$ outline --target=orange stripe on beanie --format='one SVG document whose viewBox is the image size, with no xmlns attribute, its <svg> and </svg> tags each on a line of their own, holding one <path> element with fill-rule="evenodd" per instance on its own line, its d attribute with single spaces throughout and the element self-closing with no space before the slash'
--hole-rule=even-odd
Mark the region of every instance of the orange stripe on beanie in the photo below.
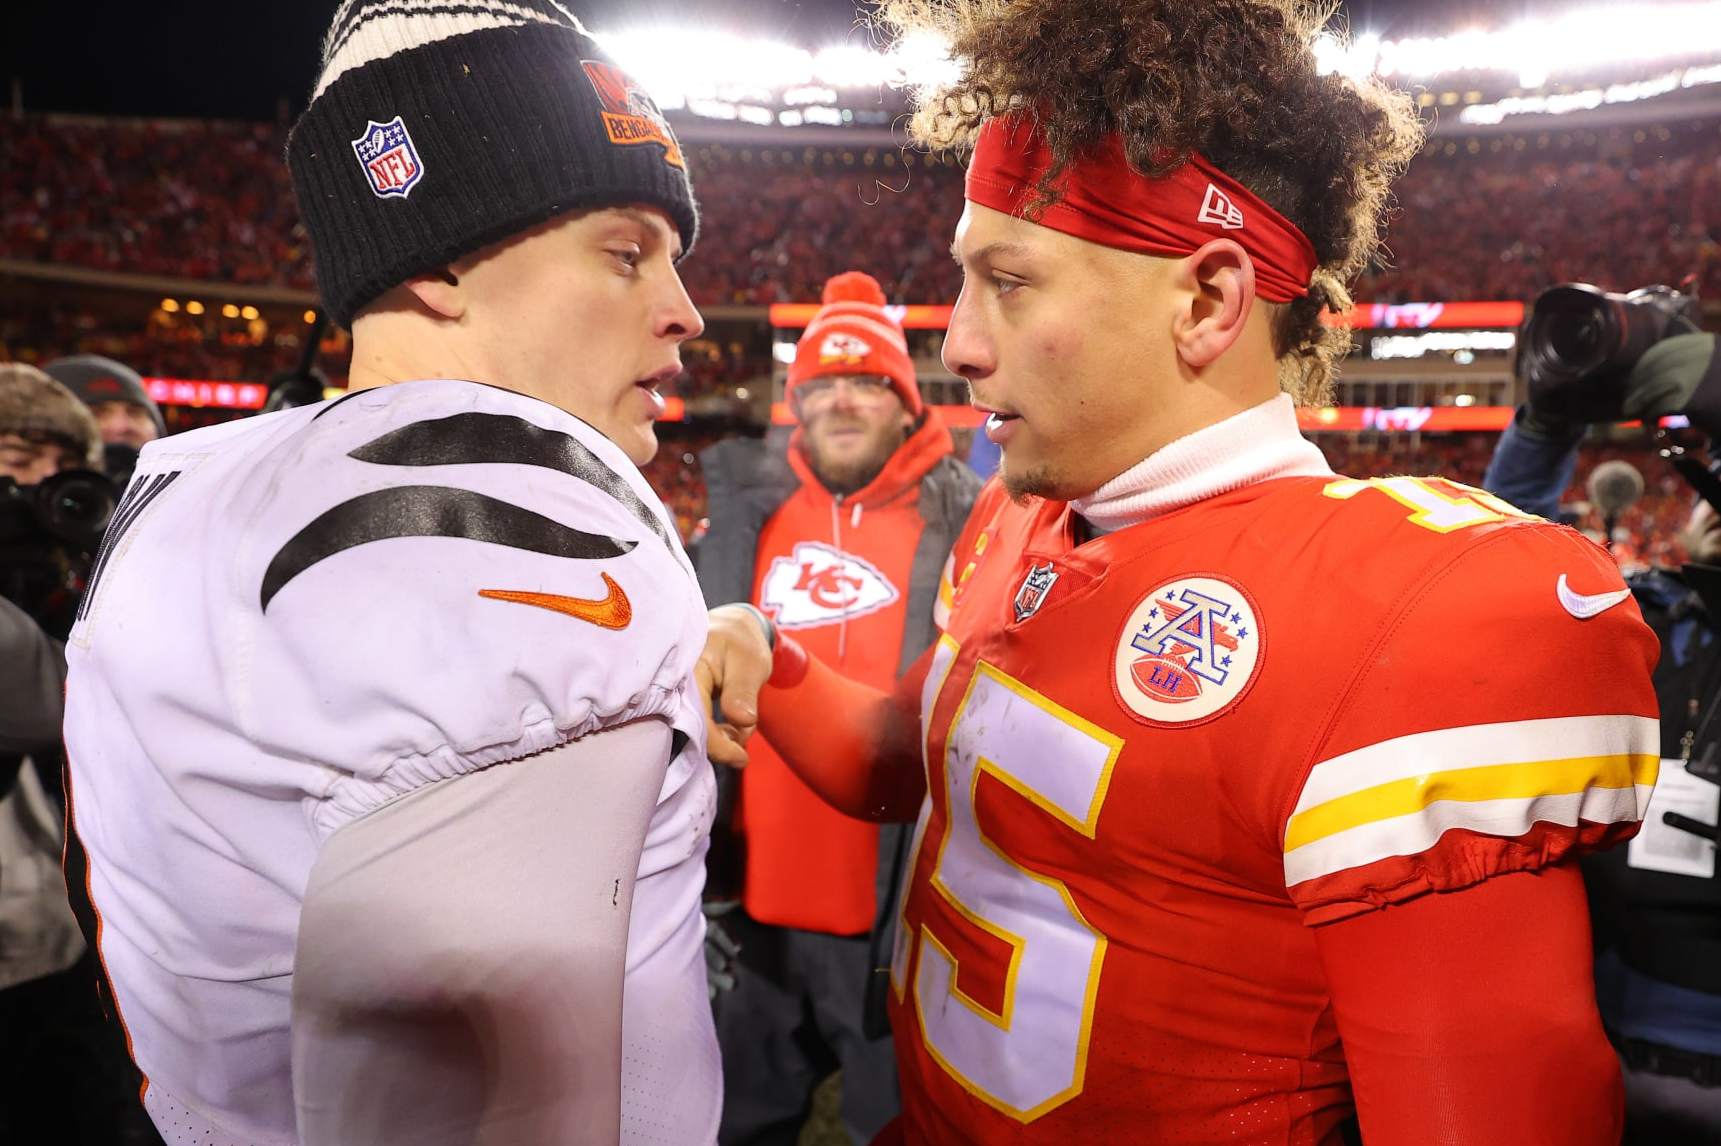
<svg viewBox="0 0 1721 1146">
<path fill-rule="evenodd" d="M 865 272 L 853 271 L 835 276 L 825 284 L 821 307 L 798 343 L 796 357 L 788 373 L 786 396 L 791 399 L 796 386 L 812 378 L 834 375 L 870 375 L 887 377 L 907 410 L 918 417 L 923 408 L 914 367 L 909 355 L 906 338 L 900 325 L 887 311 L 887 299 L 879 283 Z"/>
</svg>

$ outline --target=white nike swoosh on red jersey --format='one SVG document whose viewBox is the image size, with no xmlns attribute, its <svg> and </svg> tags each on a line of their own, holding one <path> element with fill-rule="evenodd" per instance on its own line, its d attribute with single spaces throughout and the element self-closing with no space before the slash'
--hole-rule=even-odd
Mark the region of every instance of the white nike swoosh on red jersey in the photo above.
<svg viewBox="0 0 1721 1146">
<path fill-rule="evenodd" d="M 1561 606 L 1574 617 L 1580 620 L 1592 618 L 1623 601 L 1631 595 L 1629 588 L 1604 593 L 1589 595 L 1578 593 L 1570 588 L 1565 574 L 1561 574 L 1557 583 L 1557 593 Z"/>
</svg>

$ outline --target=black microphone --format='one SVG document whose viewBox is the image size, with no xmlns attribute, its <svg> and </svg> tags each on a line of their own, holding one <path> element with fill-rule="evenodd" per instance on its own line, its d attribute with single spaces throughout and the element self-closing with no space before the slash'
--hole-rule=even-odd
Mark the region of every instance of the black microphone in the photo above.
<svg viewBox="0 0 1721 1146">
<path fill-rule="evenodd" d="M 1603 517 L 1606 543 L 1611 548 L 1615 524 L 1619 514 L 1637 502 L 1643 495 L 1645 484 L 1642 474 L 1636 467 L 1622 460 L 1612 460 L 1596 466 L 1587 481 L 1587 492 L 1592 503 Z"/>
</svg>

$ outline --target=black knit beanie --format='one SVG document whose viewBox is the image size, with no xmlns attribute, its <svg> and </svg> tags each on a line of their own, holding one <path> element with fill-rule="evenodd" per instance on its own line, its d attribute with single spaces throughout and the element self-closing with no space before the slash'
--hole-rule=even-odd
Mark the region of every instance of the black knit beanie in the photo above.
<svg viewBox="0 0 1721 1146">
<path fill-rule="evenodd" d="M 395 286 L 572 209 L 640 203 L 661 208 L 674 220 L 687 251 L 696 239 L 697 211 L 679 144 L 650 97 L 615 65 L 564 7 L 553 0 L 344 0 L 323 46 L 322 73 L 311 103 L 290 134 L 288 160 L 302 216 L 313 244 L 318 284 L 330 317 L 347 328 L 359 309 Z"/>
<path fill-rule="evenodd" d="M 68 389 L 87 406 L 93 408 L 104 401 L 120 401 L 143 408 L 154 421 L 158 435 L 166 432 L 165 422 L 159 407 L 149 395 L 141 377 L 135 370 L 110 358 L 97 355 L 77 355 L 53 360 L 42 366 L 43 371 Z"/>
</svg>

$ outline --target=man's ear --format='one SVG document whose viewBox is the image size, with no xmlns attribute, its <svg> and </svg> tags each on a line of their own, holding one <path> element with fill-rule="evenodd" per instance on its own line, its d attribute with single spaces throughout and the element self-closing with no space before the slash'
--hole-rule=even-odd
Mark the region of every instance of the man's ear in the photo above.
<svg viewBox="0 0 1721 1146">
<path fill-rule="evenodd" d="M 1178 263 L 1174 272 L 1175 283 L 1189 303 L 1175 318 L 1172 335 L 1181 360 L 1196 370 L 1211 365 L 1237 340 L 1249 319 L 1256 296 L 1255 272 L 1249 254 L 1231 239 L 1214 239 Z"/>
<path fill-rule="evenodd" d="M 468 300 L 459 278 L 451 267 L 445 266 L 434 272 L 407 280 L 404 286 L 435 317 L 452 320 L 463 318 L 467 310 Z"/>
</svg>

